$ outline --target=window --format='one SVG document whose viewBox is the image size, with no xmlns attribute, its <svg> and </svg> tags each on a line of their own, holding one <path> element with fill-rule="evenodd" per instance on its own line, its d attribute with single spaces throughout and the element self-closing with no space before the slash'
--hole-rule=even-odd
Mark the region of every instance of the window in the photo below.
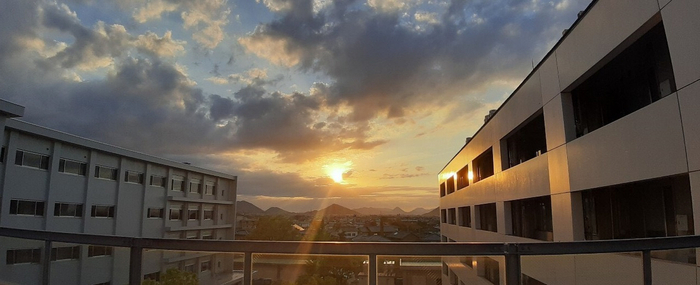
<svg viewBox="0 0 700 285">
<path fill-rule="evenodd" d="M 550 196 L 510 201 L 512 222 L 512 235 L 546 241 L 553 241 L 552 211 L 551 204 L 551 200 Z"/>
<path fill-rule="evenodd" d="M 443 223 L 447 223 L 447 214 L 445 209 L 441 209 L 441 222 Z"/>
<path fill-rule="evenodd" d="M 160 272 L 156 271 L 158 272 L 153 272 L 145 275 L 143 276 L 143 280 L 149 280 L 160 281 Z"/>
<path fill-rule="evenodd" d="M 198 220 L 199 218 L 199 210 L 197 209 L 188 209 L 188 220 Z"/>
<path fill-rule="evenodd" d="M 112 180 L 116 180 L 117 178 L 117 169 L 103 166 L 95 166 L 95 177 L 98 178 Z"/>
<path fill-rule="evenodd" d="M 502 158 L 502 165 L 504 170 L 536 157 L 547 151 L 545 128 L 543 114 L 541 110 L 534 115 L 519 126 L 501 140 Z"/>
<path fill-rule="evenodd" d="M 211 268 L 211 261 L 209 260 L 205 261 L 202 261 L 201 264 L 201 272 L 209 271 Z"/>
<path fill-rule="evenodd" d="M 147 218 L 163 218 L 164 210 L 163 208 L 148 208 Z"/>
<path fill-rule="evenodd" d="M 498 261 L 488 257 L 476 257 L 477 263 L 477 275 L 487 280 L 493 284 L 500 284 L 499 264 Z"/>
<path fill-rule="evenodd" d="M 202 231 L 202 239 L 214 239 L 213 232 L 210 230 L 206 231 Z"/>
<path fill-rule="evenodd" d="M 191 264 L 186 264 L 184 267 L 184 271 L 195 273 L 195 264 L 193 263 Z"/>
<path fill-rule="evenodd" d="M 153 175 L 150 178 L 150 185 L 158 187 L 165 187 L 165 181 L 166 181 L 165 177 L 161 176 Z"/>
<path fill-rule="evenodd" d="M 470 206 L 465 206 L 467 207 L 459 207 L 458 209 L 458 213 L 460 218 L 459 221 L 459 225 L 465 227 L 471 227 L 471 211 Z"/>
<path fill-rule="evenodd" d="M 474 178 L 473 176 L 474 183 L 494 175 L 494 168 L 493 159 L 492 148 L 491 147 L 472 161 L 472 163 L 474 170 Z"/>
<path fill-rule="evenodd" d="M 15 215 L 44 216 L 44 212 L 45 202 L 41 201 L 17 200 L 10 200 L 10 214 Z"/>
<path fill-rule="evenodd" d="M 489 203 L 491 204 L 476 205 L 475 208 L 477 217 L 476 218 L 479 223 L 477 228 L 481 230 L 491 231 L 493 232 L 497 232 L 497 222 L 496 203 Z"/>
<path fill-rule="evenodd" d="M 573 90 L 571 94 L 576 133 L 576 137 L 580 137 L 646 106 L 676 91 L 675 81 L 669 53 L 663 24 L 659 23 L 634 43 Z"/>
<path fill-rule="evenodd" d="M 457 177 L 457 190 L 459 190 L 469 185 L 468 172 L 468 165 L 467 165 L 462 168 L 462 169 L 458 171 L 456 175 Z"/>
<path fill-rule="evenodd" d="M 445 191 L 446 190 L 445 187 L 446 189 L 445 184 L 444 182 L 440 184 L 440 197 L 446 196 L 444 195 L 446 194 Z"/>
<path fill-rule="evenodd" d="M 203 216 L 204 220 L 213 220 L 214 215 L 214 211 L 213 208 L 211 209 L 204 209 L 203 212 Z"/>
<path fill-rule="evenodd" d="M 189 192 L 194 193 L 202 193 L 201 185 L 200 185 L 199 181 L 198 181 L 195 180 L 190 182 L 190 188 Z"/>
<path fill-rule="evenodd" d="M 52 248 L 51 251 L 51 261 L 68 260 L 72 260 L 79 259 L 80 255 L 80 246 L 75 246 L 71 247 L 64 247 Z"/>
<path fill-rule="evenodd" d="M 54 216 L 63 217 L 82 217 L 83 215 L 83 204 L 58 203 L 55 203 L 54 212 Z"/>
<path fill-rule="evenodd" d="M 39 169 L 43 169 L 48 170 L 50 156 L 40 154 L 19 150 L 17 150 L 16 153 L 15 164 L 17 165 L 30 167 Z"/>
<path fill-rule="evenodd" d="M 100 246 L 88 246 L 88 257 L 103 256 L 111 256 L 113 253 L 113 249 L 112 247 Z"/>
<path fill-rule="evenodd" d="M 35 249 L 22 249 L 6 250 L 6 265 L 17 264 L 21 264 L 30 263 L 41 264 L 41 254 L 42 248 Z"/>
<path fill-rule="evenodd" d="M 81 162 L 64 159 L 60 159 L 59 164 L 59 172 L 84 176 L 86 175 L 87 165 L 87 163 L 83 163 Z"/>
<path fill-rule="evenodd" d="M 169 215 L 169 220 L 181 220 L 182 210 L 181 208 L 170 208 Z"/>
<path fill-rule="evenodd" d="M 450 208 L 449 210 L 448 208 L 447 217 L 448 223 L 451 224 L 456 225 L 456 209 L 454 208 Z"/>
<path fill-rule="evenodd" d="M 446 185 L 446 194 L 448 194 L 448 195 L 454 192 L 455 190 L 455 180 L 453 175 L 452 177 L 448 178 L 445 183 Z"/>
<path fill-rule="evenodd" d="M 100 205 L 93 205 L 91 211 L 91 216 L 94 217 L 109 218 L 113 218 L 114 216 L 114 206 Z"/>
<path fill-rule="evenodd" d="M 181 177 L 173 177 L 172 179 L 171 190 L 174 191 L 183 191 L 183 190 L 185 187 L 184 183 L 185 183 L 183 178 Z"/>
<path fill-rule="evenodd" d="M 143 184 L 144 176 L 144 175 L 145 174 L 132 171 L 126 171 L 125 178 L 125 182 L 141 184 Z"/>
<path fill-rule="evenodd" d="M 3 163 L 4 165 L 5 161 L 6 147 L 4 146 L 3 145 L 0 149 L 0 163 Z"/>
<path fill-rule="evenodd" d="M 196 239 L 198 238 L 197 231 L 188 231 L 186 234 L 186 239 Z"/>
<path fill-rule="evenodd" d="M 210 184 L 205 184 L 204 193 L 206 195 L 216 195 L 216 187 L 214 185 Z"/>
</svg>

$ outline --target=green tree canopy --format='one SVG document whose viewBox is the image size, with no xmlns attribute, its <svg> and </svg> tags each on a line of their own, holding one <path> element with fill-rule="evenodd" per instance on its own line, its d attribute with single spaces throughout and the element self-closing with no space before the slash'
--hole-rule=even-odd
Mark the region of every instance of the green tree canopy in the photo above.
<svg viewBox="0 0 700 285">
<path fill-rule="evenodd" d="M 256 228 L 245 238 L 249 240 L 258 240 L 281 241 L 287 240 L 294 241 L 300 239 L 299 231 L 293 227 L 293 222 L 289 219 L 283 216 L 263 216 L 258 220 Z"/>
<path fill-rule="evenodd" d="M 150 280 L 144 280 L 141 285 L 199 285 L 199 281 L 196 274 L 191 272 L 184 271 L 174 268 L 172 268 L 163 273 L 160 274 L 160 281 Z"/>
</svg>

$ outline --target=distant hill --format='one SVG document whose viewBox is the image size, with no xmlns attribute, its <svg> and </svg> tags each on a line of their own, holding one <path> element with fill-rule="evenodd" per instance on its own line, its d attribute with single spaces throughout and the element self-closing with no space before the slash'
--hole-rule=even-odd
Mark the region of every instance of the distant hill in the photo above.
<svg viewBox="0 0 700 285">
<path fill-rule="evenodd" d="M 271 207 L 263 212 L 265 213 L 263 214 L 270 215 L 290 215 L 294 214 L 294 213 L 284 210 L 278 207 Z"/>
<path fill-rule="evenodd" d="M 409 212 L 408 211 L 408 215 L 421 215 L 425 214 L 429 212 L 430 211 L 424 208 L 417 208 L 413 210 Z"/>
<path fill-rule="evenodd" d="M 245 201 L 237 201 L 236 206 L 236 212 L 239 214 L 264 214 L 264 211 L 253 204 L 249 202 Z"/>
<path fill-rule="evenodd" d="M 357 212 L 337 204 L 333 204 L 321 210 L 307 212 L 304 214 L 309 215 L 334 216 L 340 216 L 357 215 L 361 215 L 361 214 Z"/>
<path fill-rule="evenodd" d="M 421 216 L 435 217 L 439 217 L 440 215 L 440 211 L 439 207 L 437 207 L 429 212 L 422 215 Z"/>
<path fill-rule="evenodd" d="M 404 211 L 404 210 L 399 207 L 395 207 L 395 208 L 391 210 L 390 214 L 393 215 L 407 215 L 408 213 Z"/>
<path fill-rule="evenodd" d="M 388 208 L 379 208 L 365 207 L 361 207 L 363 208 L 352 209 L 357 212 L 361 215 L 388 215 L 392 210 Z"/>
</svg>

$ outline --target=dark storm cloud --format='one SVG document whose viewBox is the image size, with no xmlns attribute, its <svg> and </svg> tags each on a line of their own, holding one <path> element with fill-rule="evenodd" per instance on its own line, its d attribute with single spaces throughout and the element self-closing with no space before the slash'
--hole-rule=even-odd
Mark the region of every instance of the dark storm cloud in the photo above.
<svg viewBox="0 0 700 285">
<path fill-rule="evenodd" d="M 410 108 L 423 108 L 427 104 L 437 104 L 442 100 L 465 94 L 497 79 L 521 77 L 526 73 L 534 56 L 543 54 L 542 48 L 553 40 L 552 28 L 560 30 L 569 26 L 578 7 L 570 7 L 568 11 L 558 11 L 556 3 L 525 1 L 476 1 L 452 0 L 437 24 L 413 23 L 405 19 L 404 11 L 384 13 L 372 9 L 358 8 L 357 1 L 337 0 L 323 13 L 313 14 L 310 0 L 274 1 L 277 6 L 288 6 L 290 9 L 280 9 L 277 20 L 260 25 L 254 34 L 240 42 L 250 49 L 264 43 L 283 43 L 283 47 L 278 51 L 298 60 L 298 66 L 303 70 L 321 72 L 333 78 L 334 84 L 329 87 L 329 103 L 347 103 L 354 108 L 353 120 L 365 120 L 378 116 L 403 117 Z"/>
<path fill-rule="evenodd" d="M 324 152 L 353 147 L 358 144 L 378 145 L 383 142 L 366 142 L 364 132 L 369 130 L 366 126 L 337 130 L 319 125 L 312 117 L 322 106 L 323 98 L 296 94 L 288 95 L 267 91 L 266 87 L 278 82 L 279 78 L 268 79 L 255 78 L 252 83 L 236 92 L 232 98 L 204 93 L 175 65 L 161 59 L 154 53 L 138 54 L 115 58 L 117 51 L 110 45 L 116 38 L 82 26 L 67 6 L 12 0 L 1 2 L 0 13 L 0 34 L 6 40 L 0 41 L 0 97 L 27 107 L 25 120 L 56 129 L 129 148 L 156 154 L 196 154 L 247 149 L 265 149 L 278 152 L 286 161 L 308 160 Z M 43 42 L 34 31 L 47 28 L 58 30 L 74 37 L 75 41 L 54 56 L 45 59 L 37 49 L 27 49 L 27 42 Z M 113 70 L 104 77 L 81 82 L 65 79 L 71 72 L 57 67 L 73 67 L 91 62 L 97 58 L 114 60 Z M 16 30 L 10 21 L 24 19 Z M 124 31 L 124 37 L 136 39 Z"/>
</svg>

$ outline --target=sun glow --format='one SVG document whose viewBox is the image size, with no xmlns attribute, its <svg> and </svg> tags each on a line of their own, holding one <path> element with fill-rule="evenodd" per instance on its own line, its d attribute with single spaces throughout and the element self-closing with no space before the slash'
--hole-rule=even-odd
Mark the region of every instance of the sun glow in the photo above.
<svg viewBox="0 0 700 285">
<path fill-rule="evenodd" d="M 344 182 L 344 177 L 348 172 L 350 169 L 351 164 L 352 166 L 352 162 L 346 162 L 344 163 L 335 163 L 328 165 L 326 165 L 322 168 L 324 168 L 326 173 L 334 182 L 339 183 L 339 184 Z"/>
</svg>

